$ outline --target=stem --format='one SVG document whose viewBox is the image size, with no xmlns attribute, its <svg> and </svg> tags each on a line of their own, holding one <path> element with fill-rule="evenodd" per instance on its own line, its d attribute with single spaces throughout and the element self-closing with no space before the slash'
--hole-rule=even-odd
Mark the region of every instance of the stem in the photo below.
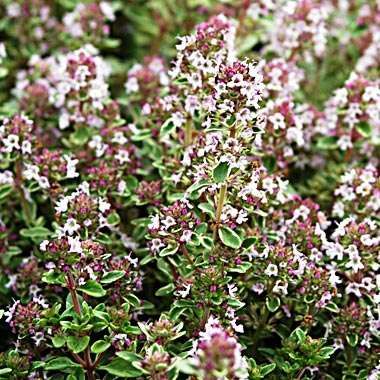
<svg viewBox="0 0 380 380">
<path fill-rule="evenodd" d="M 348 343 L 346 346 L 346 355 L 347 361 L 347 365 L 350 369 L 352 362 L 352 349 L 350 345 Z"/>
<path fill-rule="evenodd" d="M 303 367 L 299 372 L 296 378 L 297 379 L 301 379 L 302 376 L 306 369 L 306 367 Z"/>
<path fill-rule="evenodd" d="M 67 286 L 70 291 L 70 293 L 72 297 L 74 308 L 77 314 L 80 316 L 82 315 L 78 298 L 76 290 L 75 280 L 74 279 L 71 272 L 69 272 L 67 278 Z"/>
<path fill-rule="evenodd" d="M 82 367 L 84 368 L 86 367 L 86 363 L 78 354 L 72 353 L 73 356 Z"/>
<path fill-rule="evenodd" d="M 201 322 L 200 327 L 200 331 L 204 331 L 205 327 L 206 324 L 209 318 L 211 309 L 209 305 L 206 305 L 204 311 Z"/>
<path fill-rule="evenodd" d="M 92 362 L 89 347 L 87 346 L 84 352 L 85 360 L 82 359 L 79 355 L 72 353 L 74 357 L 83 368 L 86 369 L 88 380 L 95 380 L 94 371 L 95 367 L 96 368 Z M 66 283 L 72 297 L 74 309 L 79 316 L 82 316 L 82 314 L 77 293 L 75 281 L 71 272 L 68 272 Z"/>
<path fill-rule="evenodd" d="M 178 279 L 178 274 L 176 268 L 173 264 L 172 262 L 168 261 L 173 277 L 176 282 Z"/>
<path fill-rule="evenodd" d="M 180 249 L 181 251 L 184 255 L 189 263 L 193 266 L 194 266 L 194 262 L 190 256 L 184 243 L 180 243 Z"/>
<path fill-rule="evenodd" d="M 185 131 L 185 148 L 191 145 L 192 141 L 192 120 L 189 116 L 187 119 Z"/>
<path fill-rule="evenodd" d="M 264 327 L 266 323 L 269 316 L 269 310 L 266 306 L 263 314 L 260 319 L 259 324 L 255 332 L 253 339 L 254 342 L 253 343 L 252 348 L 253 352 L 256 348 L 258 344 L 259 338 Z"/>
<path fill-rule="evenodd" d="M 106 355 L 107 351 L 102 352 L 99 356 L 98 356 L 93 364 L 93 368 L 96 368 L 100 363 L 104 357 Z M 112 332 L 110 335 L 109 339 L 112 340 L 114 337 L 115 336 L 115 332 Z"/>
<path fill-rule="evenodd" d="M 24 191 L 21 185 L 23 183 L 22 174 L 22 169 L 21 158 L 16 159 L 16 185 L 20 193 L 22 205 L 25 213 L 28 224 L 31 225 L 32 223 L 32 218 L 29 205 L 26 199 Z"/>
<path fill-rule="evenodd" d="M 217 208 L 216 213 L 216 224 L 214 232 L 214 241 L 216 240 L 217 236 L 218 225 L 219 225 L 223 207 L 224 202 L 227 188 L 227 186 L 226 184 L 222 184 L 220 190 Z"/>
<path fill-rule="evenodd" d="M 231 128 L 230 131 L 230 136 L 231 138 L 235 138 L 236 136 L 236 123 L 234 123 Z"/>
</svg>

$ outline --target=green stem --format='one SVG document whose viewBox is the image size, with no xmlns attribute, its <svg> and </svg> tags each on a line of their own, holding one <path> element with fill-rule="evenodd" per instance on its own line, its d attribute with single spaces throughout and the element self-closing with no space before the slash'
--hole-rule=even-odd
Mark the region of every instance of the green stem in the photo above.
<svg viewBox="0 0 380 380">
<path fill-rule="evenodd" d="M 255 350 L 258 344 L 261 333 L 266 324 L 270 313 L 267 307 L 265 307 L 265 310 L 263 314 L 260 319 L 259 323 L 254 335 L 253 340 L 252 351 L 256 351 Z"/>
<path fill-rule="evenodd" d="M 192 120 L 189 116 L 187 119 L 185 130 L 185 148 L 191 145 L 192 141 Z"/>
<path fill-rule="evenodd" d="M 91 359 L 90 350 L 87 346 L 84 352 L 85 360 L 84 360 L 78 355 L 73 353 L 74 358 L 81 364 L 84 369 L 86 369 L 88 380 L 95 380 L 94 371 L 94 366 Z M 82 314 L 77 293 L 75 281 L 71 272 L 69 272 L 66 279 L 66 283 L 72 297 L 74 309 L 79 316 L 82 316 Z"/>
<path fill-rule="evenodd" d="M 219 225 L 223 207 L 225 199 L 226 192 L 227 190 L 227 186 L 226 184 L 222 184 L 220 190 L 217 208 L 216 213 L 216 225 L 214 231 L 214 241 L 216 240 L 217 236 L 218 225 Z"/>
<path fill-rule="evenodd" d="M 16 159 L 16 181 L 17 187 L 19 191 L 23 208 L 23 209 L 25 213 L 28 225 L 32 225 L 32 218 L 30 208 L 28 203 L 26 199 L 24 191 L 21 185 L 22 185 L 23 181 L 22 174 L 22 169 L 21 158 Z"/>
</svg>

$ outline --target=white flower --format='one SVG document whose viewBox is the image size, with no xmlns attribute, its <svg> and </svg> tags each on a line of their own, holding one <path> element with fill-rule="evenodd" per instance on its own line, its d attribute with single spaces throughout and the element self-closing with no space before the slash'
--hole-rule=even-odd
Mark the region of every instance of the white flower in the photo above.
<svg viewBox="0 0 380 380">
<path fill-rule="evenodd" d="M 101 198 L 98 198 L 99 207 L 98 205 L 99 210 L 103 213 L 106 211 L 110 209 L 111 205 L 111 204 L 105 201 Z"/>
<path fill-rule="evenodd" d="M 39 249 L 42 251 L 46 251 L 47 247 L 49 243 L 49 240 L 43 240 L 40 244 Z"/>
<path fill-rule="evenodd" d="M 130 77 L 125 84 L 125 86 L 127 94 L 134 93 L 139 91 L 139 86 L 138 81 L 136 77 Z"/>
<path fill-rule="evenodd" d="M 160 252 L 161 248 L 165 247 L 165 244 L 162 243 L 161 239 L 157 238 L 153 238 L 151 242 L 151 248 L 153 251 Z"/>
<path fill-rule="evenodd" d="M 61 116 L 60 114 L 58 124 L 60 129 L 63 130 L 69 127 L 70 123 L 70 117 L 68 113 L 64 112 L 65 113 L 61 113 Z"/>
<path fill-rule="evenodd" d="M 39 169 L 36 165 L 32 165 L 27 163 L 25 163 L 26 170 L 23 170 L 23 176 L 28 180 L 34 180 L 38 181 L 40 177 L 39 174 Z"/>
<path fill-rule="evenodd" d="M 180 241 L 186 243 L 190 242 L 191 240 L 192 235 L 192 231 L 190 230 L 184 230 L 184 231 L 181 237 L 180 236 Z"/>
<path fill-rule="evenodd" d="M 38 179 L 38 183 L 41 188 L 46 189 L 50 188 L 50 184 L 47 177 L 43 176 L 42 176 Z"/>
<path fill-rule="evenodd" d="M 357 256 L 350 257 L 350 259 L 346 264 L 346 268 L 352 268 L 353 272 L 356 273 L 360 270 L 365 268 L 364 267 L 364 266 L 359 255 L 355 255 Z"/>
<path fill-rule="evenodd" d="M 83 251 L 82 247 L 81 246 L 81 242 L 79 236 L 77 236 L 74 238 L 73 239 L 70 235 L 68 238 L 68 243 L 70 246 L 69 252 L 78 253 L 82 253 Z"/>
<path fill-rule="evenodd" d="M 234 284 L 227 284 L 229 295 L 230 297 L 234 298 L 236 297 L 236 293 L 238 290 L 237 286 Z"/>
<path fill-rule="evenodd" d="M 281 280 L 277 280 L 274 287 L 273 288 L 273 292 L 276 293 L 282 293 L 283 295 L 287 295 L 288 293 L 288 283 Z"/>
<path fill-rule="evenodd" d="M 2 143 L 4 144 L 5 148 L 5 152 L 11 153 L 14 149 L 18 150 L 20 149 L 19 140 L 19 136 L 14 134 L 10 134 L 7 138 L 3 139 Z"/>
<path fill-rule="evenodd" d="M 74 178 L 79 176 L 79 173 L 76 172 L 76 164 L 80 161 L 77 159 L 71 159 L 73 158 L 69 155 L 64 155 L 63 157 L 66 161 L 67 162 L 66 167 L 66 174 L 67 178 Z"/>
<path fill-rule="evenodd" d="M 70 197 L 63 197 L 65 198 L 61 198 L 57 203 L 57 207 L 56 205 L 55 209 L 57 212 L 58 213 L 62 213 L 66 212 L 68 208 L 68 204 L 70 200 Z"/>
<path fill-rule="evenodd" d="M 41 295 L 37 297 L 33 297 L 33 302 L 34 302 L 39 305 L 43 308 L 45 309 L 49 307 L 49 303 L 47 301 L 47 299 L 46 299 Z"/>
<path fill-rule="evenodd" d="M 36 332 L 32 338 L 32 339 L 36 341 L 35 342 L 36 347 L 38 347 L 41 343 L 42 341 L 46 341 L 45 336 L 44 338 L 44 333 L 42 332 Z"/>
<path fill-rule="evenodd" d="M 183 298 L 187 297 L 189 295 L 192 285 L 193 284 L 188 284 L 184 286 L 185 290 L 177 291 L 181 296 Z"/>
<path fill-rule="evenodd" d="M 170 216 L 168 216 L 162 221 L 162 225 L 163 223 L 165 227 L 165 230 L 168 230 L 169 227 L 176 225 L 176 222 L 174 218 Z"/>
<path fill-rule="evenodd" d="M 159 229 L 160 227 L 160 219 L 159 215 L 151 215 L 149 216 L 150 218 L 152 223 L 148 225 L 148 229 Z"/>
<path fill-rule="evenodd" d="M 360 237 L 360 241 L 365 245 L 368 246 L 372 246 L 375 242 L 376 244 L 376 239 L 372 239 L 370 235 L 369 234 L 365 234 Z"/>
<path fill-rule="evenodd" d="M 131 161 L 129 157 L 129 152 L 125 150 L 119 150 L 118 154 L 116 155 L 115 156 L 115 157 L 119 162 L 122 165 L 127 162 L 129 162 Z"/>
<path fill-rule="evenodd" d="M 264 273 L 270 277 L 272 276 L 276 277 L 278 274 L 278 267 L 274 264 L 269 264 Z"/>
<path fill-rule="evenodd" d="M 22 154 L 26 154 L 27 153 L 31 154 L 32 152 L 32 146 L 30 141 L 26 140 L 24 140 L 21 145 L 21 150 Z"/>
<path fill-rule="evenodd" d="M 63 228 L 63 232 L 68 234 L 71 235 L 80 229 L 81 227 L 74 218 L 68 218 Z"/>
</svg>

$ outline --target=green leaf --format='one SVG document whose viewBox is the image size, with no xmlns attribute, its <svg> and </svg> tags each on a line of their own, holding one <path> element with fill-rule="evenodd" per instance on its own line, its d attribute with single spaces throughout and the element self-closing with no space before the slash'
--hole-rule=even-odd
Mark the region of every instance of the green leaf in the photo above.
<svg viewBox="0 0 380 380">
<path fill-rule="evenodd" d="M 125 378 L 134 378 L 139 376 L 142 375 L 142 371 L 141 371 L 134 367 L 127 361 L 119 357 L 117 357 L 112 360 L 109 364 L 102 366 L 99 367 L 100 370 L 104 370 L 108 372 L 109 374 Z"/>
<path fill-rule="evenodd" d="M 134 294 L 130 294 L 124 297 L 124 299 L 130 304 L 136 308 L 139 308 L 140 306 L 140 301 Z"/>
<path fill-rule="evenodd" d="M 112 241 L 106 234 L 99 232 L 98 235 L 94 241 L 107 245 L 109 245 L 113 242 Z"/>
<path fill-rule="evenodd" d="M 216 183 L 220 183 L 224 181 L 228 176 L 230 172 L 230 167 L 228 162 L 220 162 L 213 170 L 213 175 L 212 173 L 213 178 Z"/>
<path fill-rule="evenodd" d="M 1 79 L 8 75 L 8 69 L 4 67 L 0 67 L 0 79 Z"/>
<path fill-rule="evenodd" d="M 211 186 L 212 184 L 213 183 L 208 180 L 201 180 L 200 182 L 192 184 L 187 190 L 188 193 L 190 194 L 204 187 Z"/>
<path fill-rule="evenodd" d="M 277 158 L 273 156 L 267 156 L 263 158 L 263 163 L 265 167 L 268 171 L 269 174 L 272 174 L 275 170 L 277 166 Z"/>
<path fill-rule="evenodd" d="M 45 272 L 42 276 L 42 281 L 47 283 L 49 284 L 53 284 L 60 285 L 65 284 L 65 282 L 63 274 L 58 272 L 50 272 L 52 273 Z"/>
<path fill-rule="evenodd" d="M 176 129 L 176 127 L 173 122 L 171 118 L 167 120 L 166 120 L 161 127 L 159 138 L 161 139 L 167 135 L 169 134 Z"/>
<path fill-rule="evenodd" d="M 291 335 L 295 335 L 297 337 L 297 341 L 300 343 L 304 342 L 306 338 L 306 333 L 300 328 L 296 328 Z"/>
<path fill-rule="evenodd" d="M 238 309 L 243 307 L 245 304 L 245 303 L 235 298 L 229 298 L 227 301 L 227 306 L 233 307 L 234 309 Z"/>
<path fill-rule="evenodd" d="M 32 368 L 33 369 L 41 368 L 45 367 L 46 363 L 47 362 L 36 361 L 34 363 L 33 361 Z"/>
<path fill-rule="evenodd" d="M 34 228 L 25 229 L 21 229 L 20 231 L 20 235 L 24 237 L 37 238 L 47 237 L 53 234 L 50 230 L 44 227 L 32 227 Z"/>
<path fill-rule="evenodd" d="M 88 126 L 84 125 L 78 125 L 76 129 L 72 135 L 72 138 L 74 142 L 78 145 L 82 146 L 88 141 L 91 136 L 91 131 Z"/>
<path fill-rule="evenodd" d="M 265 376 L 271 372 L 276 368 L 276 364 L 274 363 L 270 363 L 272 364 L 265 365 L 260 368 L 260 374 L 261 376 Z"/>
<path fill-rule="evenodd" d="M 339 312 L 339 308 L 335 303 L 331 302 L 325 306 L 325 310 L 326 309 L 332 312 L 337 313 Z"/>
<path fill-rule="evenodd" d="M 14 187 L 13 185 L 4 185 L 0 186 L 0 200 L 7 197 L 12 191 L 13 191 Z"/>
<path fill-rule="evenodd" d="M 320 149 L 336 149 L 337 147 L 337 145 L 338 137 L 334 136 L 325 136 L 321 138 L 320 138 L 317 143 L 317 148 Z"/>
<path fill-rule="evenodd" d="M 192 365 L 189 359 L 180 359 L 176 362 L 176 366 L 180 372 L 184 373 L 188 375 L 193 375 L 197 374 L 197 372 L 195 368 Z"/>
<path fill-rule="evenodd" d="M 100 281 L 101 283 L 108 284 L 116 281 L 123 277 L 125 275 L 126 271 L 122 270 L 116 270 L 107 273 L 104 275 L 103 276 Z"/>
<path fill-rule="evenodd" d="M 56 337 L 55 335 L 52 339 L 53 346 L 56 348 L 59 348 L 63 346 L 66 342 L 66 337 L 58 335 Z"/>
<path fill-rule="evenodd" d="M 258 238 L 256 237 L 249 237 L 243 240 L 245 241 L 242 242 L 242 246 L 243 248 L 248 249 L 251 247 L 257 242 Z"/>
<path fill-rule="evenodd" d="M 87 280 L 85 284 L 85 285 L 78 287 L 78 291 L 79 290 L 93 297 L 102 297 L 106 294 L 106 290 L 104 290 L 102 286 L 97 282 L 93 280 Z"/>
<path fill-rule="evenodd" d="M 47 370 L 61 370 L 66 371 L 64 370 L 69 370 L 74 367 L 80 367 L 80 364 L 74 362 L 70 359 L 67 357 L 60 357 L 54 359 L 47 363 L 47 364 L 44 369 Z"/>
<path fill-rule="evenodd" d="M 84 351 L 87 347 L 90 341 L 90 337 L 88 336 L 79 337 L 75 336 L 70 336 L 68 337 L 67 338 L 67 345 L 70 350 L 74 353 L 76 354 Z"/>
<path fill-rule="evenodd" d="M 81 366 L 80 368 L 76 368 L 74 372 L 69 375 L 66 380 L 85 380 L 85 373 L 83 368 Z"/>
<path fill-rule="evenodd" d="M 364 121 L 355 125 L 356 130 L 358 131 L 360 135 L 366 138 L 370 137 L 372 134 L 372 127 L 368 122 Z"/>
<path fill-rule="evenodd" d="M 266 217 L 268 214 L 265 212 L 259 209 L 255 210 L 252 212 L 262 217 Z"/>
<path fill-rule="evenodd" d="M 119 357 L 120 357 L 129 362 L 140 361 L 144 360 L 142 359 L 144 358 L 140 356 L 135 353 L 128 351 L 120 351 L 115 354 Z"/>
<path fill-rule="evenodd" d="M 176 287 L 173 283 L 171 283 L 167 285 L 163 287 L 162 287 L 155 292 L 155 295 L 158 296 L 162 296 L 166 295 L 171 294 Z"/>
<path fill-rule="evenodd" d="M 228 272 L 242 273 L 246 273 L 252 266 L 253 264 L 250 262 L 242 262 L 242 263 L 233 267 L 228 268 Z"/>
<path fill-rule="evenodd" d="M 228 227 L 223 226 L 218 229 L 218 235 L 222 242 L 227 246 L 236 249 L 240 248 L 241 244 L 241 240 L 237 233 L 230 228 Z"/>
<path fill-rule="evenodd" d="M 103 340 L 99 340 L 93 344 L 92 345 L 90 349 L 92 353 L 98 354 L 102 353 L 108 349 L 111 345 L 112 344 Z"/>
<path fill-rule="evenodd" d="M 12 371 L 12 369 L 10 368 L 3 368 L 1 369 L 0 370 L 0 375 L 7 374 L 7 373 L 11 373 Z"/>
<path fill-rule="evenodd" d="M 179 249 L 179 245 L 174 246 L 174 247 L 169 245 L 169 246 L 160 251 L 159 256 L 162 257 L 175 254 L 178 250 Z"/>
<path fill-rule="evenodd" d="M 209 203 L 205 202 L 204 203 L 200 203 L 198 206 L 199 209 L 213 218 L 215 218 L 215 210 L 214 206 Z"/>
<path fill-rule="evenodd" d="M 346 339 L 350 346 L 355 347 L 358 343 L 358 336 L 356 335 L 346 335 Z"/>
<path fill-rule="evenodd" d="M 128 175 L 125 180 L 126 182 L 127 187 L 130 191 L 132 193 L 137 188 L 139 183 L 136 177 L 132 176 L 133 175 Z"/>
<path fill-rule="evenodd" d="M 268 309 L 270 312 L 274 312 L 279 308 L 280 304 L 280 299 L 277 297 L 267 297 L 266 300 L 266 305 Z"/>
<path fill-rule="evenodd" d="M 107 218 L 107 221 L 110 226 L 114 226 L 119 224 L 120 222 L 120 217 L 117 212 L 114 211 L 110 213 Z"/>
<path fill-rule="evenodd" d="M 322 349 L 321 347 L 320 354 L 323 356 L 327 358 L 331 358 L 329 357 L 335 352 L 335 348 L 331 347 L 323 347 Z"/>
</svg>

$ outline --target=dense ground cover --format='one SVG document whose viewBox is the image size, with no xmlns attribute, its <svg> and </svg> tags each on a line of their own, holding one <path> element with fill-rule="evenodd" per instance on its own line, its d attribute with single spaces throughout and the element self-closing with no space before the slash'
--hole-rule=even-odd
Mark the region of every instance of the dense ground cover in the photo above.
<svg viewBox="0 0 380 380">
<path fill-rule="evenodd" d="M 199 379 L 210 380 L 233 379 L 379 379 L 380 325 L 380 153 L 380 3 L 375 1 L 343 0 L 263 1 L 142 1 L 2 0 L 0 10 L 0 379 Z"/>
</svg>

